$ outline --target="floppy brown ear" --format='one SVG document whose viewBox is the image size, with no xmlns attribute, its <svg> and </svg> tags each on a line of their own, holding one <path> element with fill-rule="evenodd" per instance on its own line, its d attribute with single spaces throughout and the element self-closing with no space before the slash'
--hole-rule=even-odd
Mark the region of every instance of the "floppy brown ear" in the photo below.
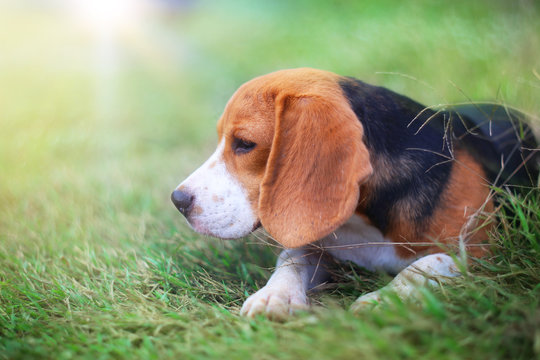
<svg viewBox="0 0 540 360">
<path fill-rule="evenodd" d="M 351 217 L 358 203 L 360 182 L 372 173 L 368 151 L 362 139 L 363 131 L 361 124 L 344 98 L 329 99 L 318 96 L 298 96 L 284 95 L 276 97 L 276 109 L 275 132 L 265 174 L 261 185 L 259 203 L 259 213 L 262 225 L 273 238 L 287 248 L 299 247 L 320 239 L 329 234 Z"/>
</svg>

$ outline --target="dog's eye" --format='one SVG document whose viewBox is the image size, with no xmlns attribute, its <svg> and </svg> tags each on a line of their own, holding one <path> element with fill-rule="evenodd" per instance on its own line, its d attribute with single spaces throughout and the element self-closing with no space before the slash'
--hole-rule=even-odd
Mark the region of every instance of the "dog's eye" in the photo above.
<svg viewBox="0 0 540 360">
<path fill-rule="evenodd" d="M 256 145 L 256 144 L 250 141 L 245 140 L 238 138 L 233 138 L 232 148 L 235 154 L 242 154 L 247 153 L 254 149 Z"/>
</svg>

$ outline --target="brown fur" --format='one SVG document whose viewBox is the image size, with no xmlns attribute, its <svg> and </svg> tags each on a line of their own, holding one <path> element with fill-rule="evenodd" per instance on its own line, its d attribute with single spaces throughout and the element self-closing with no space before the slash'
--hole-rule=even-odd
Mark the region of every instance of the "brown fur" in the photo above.
<svg viewBox="0 0 540 360">
<path fill-rule="evenodd" d="M 448 250 L 445 246 L 453 246 L 458 245 L 460 234 L 466 242 L 468 252 L 474 256 L 482 256 L 486 249 L 478 244 L 482 241 L 487 239 L 487 233 L 492 226 L 488 218 L 483 221 L 474 221 L 476 212 L 484 212 L 489 213 L 493 211 L 493 202 L 488 200 L 490 191 L 482 168 L 470 155 L 460 150 L 456 154 L 450 179 L 445 191 L 441 196 L 440 204 L 431 218 L 427 222 L 427 227 L 422 224 L 416 224 L 407 218 L 407 204 L 396 205 L 396 215 L 391 228 L 387 234 L 388 238 L 397 243 L 407 243 L 411 245 L 396 245 L 396 251 L 402 258 L 415 257 L 419 254 L 432 253 Z M 430 245 L 422 245 L 430 242 Z"/>
<path fill-rule="evenodd" d="M 449 184 L 442 196 L 441 204 L 435 212 L 423 237 L 427 241 L 447 241 L 457 240 L 460 234 L 466 242 L 469 254 L 477 257 L 485 254 L 486 247 L 477 245 L 488 238 L 488 232 L 492 229 L 493 222 L 490 216 L 494 208 L 493 202 L 490 198 L 490 191 L 484 171 L 478 162 L 465 152 L 457 152 Z"/>
</svg>

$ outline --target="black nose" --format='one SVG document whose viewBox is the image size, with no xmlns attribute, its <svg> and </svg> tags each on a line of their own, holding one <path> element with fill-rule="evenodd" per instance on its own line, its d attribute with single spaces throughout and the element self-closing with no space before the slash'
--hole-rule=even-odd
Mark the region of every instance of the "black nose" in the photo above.
<svg viewBox="0 0 540 360">
<path fill-rule="evenodd" d="M 171 195 L 171 199 L 173 203 L 176 207 L 183 215 L 187 217 L 189 214 L 190 209 L 191 211 L 191 206 L 193 202 L 194 196 L 184 191 L 180 190 L 174 190 Z"/>
</svg>

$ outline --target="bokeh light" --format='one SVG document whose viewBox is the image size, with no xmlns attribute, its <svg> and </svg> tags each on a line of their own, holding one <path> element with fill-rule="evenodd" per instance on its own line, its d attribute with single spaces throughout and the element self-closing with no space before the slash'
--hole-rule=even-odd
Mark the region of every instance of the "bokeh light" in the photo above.
<svg viewBox="0 0 540 360">
<path fill-rule="evenodd" d="M 139 0 L 67 0 L 65 4 L 69 13 L 80 26 L 97 36 L 112 36 L 121 35 L 135 30 L 142 20 L 145 12 L 146 3 Z"/>
</svg>

